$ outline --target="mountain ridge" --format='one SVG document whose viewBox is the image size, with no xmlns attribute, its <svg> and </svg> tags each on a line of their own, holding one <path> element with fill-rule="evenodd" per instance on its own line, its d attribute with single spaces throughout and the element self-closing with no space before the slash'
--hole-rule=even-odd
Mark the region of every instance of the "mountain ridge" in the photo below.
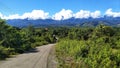
<svg viewBox="0 0 120 68">
<path fill-rule="evenodd" d="M 95 18 L 90 17 L 88 18 L 74 18 L 74 17 L 67 19 L 63 20 L 59 20 L 47 19 L 40 19 L 34 20 L 26 18 L 27 19 L 16 19 L 6 20 L 7 22 L 7 24 L 17 27 L 23 28 L 28 26 L 31 25 L 35 27 L 47 27 L 52 26 L 53 27 L 68 26 L 75 26 L 82 27 L 87 26 L 88 27 L 92 27 L 96 26 L 100 24 L 103 24 L 111 26 L 118 26 L 116 27 L 120 26 L 120 17 L 109 17 L 111 16 L 107 17 L 109 16 L 103 16 L 105 17 Z"/>
</svg>

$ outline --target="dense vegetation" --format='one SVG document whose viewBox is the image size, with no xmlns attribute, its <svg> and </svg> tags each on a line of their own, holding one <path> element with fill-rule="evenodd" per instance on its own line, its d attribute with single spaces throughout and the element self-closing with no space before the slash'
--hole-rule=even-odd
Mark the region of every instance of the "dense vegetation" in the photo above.
<svg viewBox="0 0 120 68">
<path fill-rule="evenodd" d="M 41 28 L 37 29 L 36 27 L 36 29 L 31 26 L 31 25 L 27 28 L 20 29 L 18 28 L 7 25 L 4 20 L 0 20 L 0 60 L 4 59 L 11 56 L 12 55 L 13 55 L 17 54 L 22 53 L 31 49 L 37 46 L 38 46 L 50 43 L 54 43 L 55 41 L 53 35 L 52 37 L 52 32 L 54 32 L 47 29 L 48 28 L 44 29 L 46 28 Z"/>
<path fill-rule="evenodd" d="M 56 54 L 58 59 L 59 65 L 60 68 L 120 68 L 120 28 L 115 28 L 108 26 L 100 25 L 95 28 L 71 28 L 67 33 L 66 38 L 62 39 L 57 43 L 56 48 Z"/>
<path fill-rule="evenodd" d="M 52 28 L 54 27 L 46 28 L 34 28 L 30 25 L 29 27 L 25 28 L 18 28 L 7 25 L 4 20 L 0 20 L 0 60 L 1 60 L 16 54 L 22 53 L 36 47 L 36 46 L 40 46 L 45 44 L 58 42 L 56 46 L 55 45 L 56 51 L 56 55 L 58 59 L 59 65 L 58 67 L 63 68 L 119 68 L 120 66 L 120 28 L 118 27 L 112 27 L 103 25 L 99 25 L 96 27 L 80 27 L 62 27 Z M 60 40 L 57 40 L 58 39 Z"/>
</svg>

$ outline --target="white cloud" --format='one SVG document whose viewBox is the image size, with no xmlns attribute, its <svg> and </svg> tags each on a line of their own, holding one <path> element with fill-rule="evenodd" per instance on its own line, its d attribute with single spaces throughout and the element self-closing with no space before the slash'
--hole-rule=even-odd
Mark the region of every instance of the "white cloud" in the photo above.
<svg viewBox="0 0 120 68">
<path fill-rule="evenodd" d="M 73 12 L 71 10 L 67 10 L 63 9 L 62 10 L 54 15 L 53 16 L 52 18 L 56 20 L 61 20 L 68 19 L 72 17 L 73 17 Z"/>
<path fill-rule="evenodd" d="M 1 18 L 6 19 L 20 19 L 22 18 L 18 15 L 20 14 L 13 14 L 15 15 L 4 16 Z"/>
<path fill-rule="evenodd" d="M 75 16 L 73 17 L 78 18 L 86 18 L 90 17 L 90 11 L 81 10 L 73 15 Z"/>
<path fill-rule="evenodd" d="M 79 12 L 75 13 L 72 12 L 74 11 L 68 10 L 62 9 L 62 10 L 54 15 L 53 15 L 52 19 L 58 20 L 62 20 L 72 18 L 70 17 L 81 18 L 89 18 L 90 17 L 95 18 L 99 18 L 101 16 L 101 12 L 99 11 L 92 12 L 85 10 L 80 10 Z"/>
<path fill-rule="evenodd" d="M 0 11 L 0 18 L 3 18 L 3 15 Z"/>
<path fill-rule="evenodd" d="M 23 14 L 24 15 L 15 14 L 7 16 L 3 16 L 0 12 L 0 17 L 3 19 L 25 19 L 25 18 L 37 20 L 35 19 L 45 19 L 49 17 L 49 13 L 45 12 L 42 10 L 33 10 L 32 12 L 28 12 Z"/>
<path fill-rule="evenodd" d="M 49 17 L 49 13 L 45 12 L 42 10 L 34 10 L 30 13 L 24 13 L 21 17 L 22 19 L 26 18 L 33 19 L 45 19 Z"/>
<path fill-rule="evenodd" d="M 105 15 L 110 16 L 116 17 L 120 17 L 120 12 L 113 12 L 111 8 L 109 9 L 105 12 Z"/>
<path fill-rule="evenodd" d="M 72 17 L 79 18 L 87 18 L 92 17 L 93 18 L 97 18 L 101 17 L 101 12 L 98 10 L 97 10 L 93 12 L 86 10 L 80 10 L 79 12 L 73 13 L 73 11 L 68 9 L 69 10 L 63 9 L 62 10 L 56 13 L 52 16 L 51 15 L 50 17 L 48 12 L 44 12 L 43 10 L 34 10 L 31 12 L 27 12 L 21 15 L 17 14 L 13 14 L 13 15 L 6 16 L 1 13 L 0 14 L 0 18 L 5 19 L 25 19 L 26 18 L 35 20 L 38 19 L 44 19 L 51 18 L 55 20 L 61 20 L 68 19 Z M 116 17 L 120 17 L 120 12 L 113 12 L 112 9 L 108 9 L 107 11 L 106 9 L 105 15 L 110 16 Z"/>
<path fill-rule="evenodd" d="M 97 10 L 97 11 L 91 13 L 91 17 L 94 18 L 99 18 L 101 16 L 101 12 Z"/>
<path fill-rule="evenodd" d="M 73 15 L 75 16 L 73 17 L 78 18 L 90 18 L 88 17 L 96 18 L 100 17 L 101 14 L 100 11 L 90 12 L 91 11 L 81 10 Z"/>
</svg>

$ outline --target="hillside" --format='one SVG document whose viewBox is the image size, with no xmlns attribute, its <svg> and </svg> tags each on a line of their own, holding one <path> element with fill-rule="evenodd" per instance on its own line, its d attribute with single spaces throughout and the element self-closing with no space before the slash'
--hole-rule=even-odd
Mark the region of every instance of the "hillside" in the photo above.
<svg viewBox="0 0 120 68">
<path fill-rule="evenodd" d="M 35 27 L 46 27 L 51 26 L 51 27 L 66 26 L 70 26 L 68 27 L 75 26 L 82 27 L 83 26 L 87 26 L 91 27 L 96 26 L 99 24 L 103 24 L 111 26 L 120 26 L 120 17 L 113 17 L 103 16 L 105 17 L 97 18 L 90 18 L 92 17 L 88 18 L 81 18 L 83 19 L 79 18 L 75 18 L 73 17 L 69 19 L 61 20 L 46 19 L 39 19 L 35 20 L 27 19 L 17 19 L 7 20 L 7 24 L 17 27 L 23 28 L 24 27 L 28 26 L 29 25 L 33 25 Z"/>
</svg>

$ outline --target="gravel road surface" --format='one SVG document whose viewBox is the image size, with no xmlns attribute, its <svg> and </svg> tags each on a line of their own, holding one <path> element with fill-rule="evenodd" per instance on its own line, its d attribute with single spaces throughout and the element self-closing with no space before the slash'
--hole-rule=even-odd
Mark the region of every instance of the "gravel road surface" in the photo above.
<svg viewBox="0 0 120 68">
<path fill-rule="evenodd" d="M 4 61 L 0 61 L 0 68 L 47 68 L 47 62 L 49 61 L 47 61 L 49 53 L 50 53 L 51 49 L 55 44 L 50 44 L 42 46 L 36 48 L 36 50 L 33 50 L 29 52 L 22 54 L 16 56 L 12 58 L 8 58 L 8 59 Z"/>
</svg>

